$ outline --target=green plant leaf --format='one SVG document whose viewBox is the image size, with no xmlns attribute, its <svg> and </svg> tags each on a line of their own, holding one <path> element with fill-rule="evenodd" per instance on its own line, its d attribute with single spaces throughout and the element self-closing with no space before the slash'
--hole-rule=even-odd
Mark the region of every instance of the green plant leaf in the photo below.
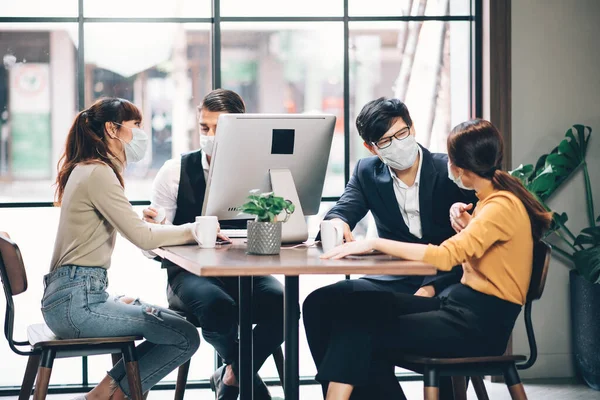
<svg viewBox="0 0 600 400">
<path fill-rule="evenodd" d="M 553 186 L 555 182 L 555 175 L 553 170 L 551 166 L 547 166 L 531 183 L 528 189 L 533 192 L 537 194 L 541 198 L 543 198 L 545 193 L 547 193 Z"/>
<path fill-rule="evenodd" d="M 546 200 L 583 164 L 587 150 L 587 144 L 589 140 L 591 132 L 591 128 L 583 125 L 575 125 L 566 132 L 565 137 L 549 154 L 543 155 L 539 158 L 531 174 L 529 165 L 520 167 L 511 172 L 511 174 L 521 180 L 528 190 L 534 194 L 542 201 Z"/>
<path fill-rule="evenodd" d="M 511 175 L 517 178 L 524 184 L 525 184 L 529 181 L 528 180 L 533 173 L 534 169 L 532 164 L 524 165 L 522 164 L 514 170 L 510 172 Z"/>
<path fill-rule="evenodd" d="M 600 246 L 596 246 L 585 250 L 575 252 L 573 255 L 575 266 L 578 272 L 587 280 L 596 284 L 600 284 Z"/>
<path fill-rule="evenodd" d="M 256 215 L 258 221 L 263 222 L 274 222 L 279 214 L 284 210 L 289 214 L 293 212 L 294 206 L 291 201 L 286 200 L 281 197 L 275 196 L 273 192 L 261 193 L 256 189 L 251 191 L 250 192 L 247 202 L 239 207 L 241 214 L 245 214 Z"/>
<path fill-rule="evenodd" d="M 587 244 L 595 246 L 600 246 L 600 227 L 589 227 L 582 230 L 580 234 L 577 237 L 575 241 L 575 245 Z"/>
</svg>

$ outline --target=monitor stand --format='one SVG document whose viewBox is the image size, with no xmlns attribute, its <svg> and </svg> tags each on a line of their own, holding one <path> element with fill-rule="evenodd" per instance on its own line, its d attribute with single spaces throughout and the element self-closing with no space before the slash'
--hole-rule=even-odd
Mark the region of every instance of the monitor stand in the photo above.
<svg viewBox="0 0 600 400">
<path fill-rule="evenodd" d="M 308 229 L 294 181 L 290 169 L 271 169 L 269 171 L 272 190 L 275 196 L 281 197 L 292 202 L 295 206 L 295 211 L 290 217 L 287 222 L 283 223 L 282 228 L 282 243 L 300 243 L 308 240 Z M 281 213 L 279 219 L 285 219 L 285 213 Z"/>
</svg>

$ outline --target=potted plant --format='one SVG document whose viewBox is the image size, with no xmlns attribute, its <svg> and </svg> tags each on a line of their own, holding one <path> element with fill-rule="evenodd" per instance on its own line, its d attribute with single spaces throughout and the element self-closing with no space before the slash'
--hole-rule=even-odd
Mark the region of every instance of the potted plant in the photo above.
<svg viewBox="0 0 600 400">
<path fill-rule="evenodd" d="M 260 194 L 260 190 L 256 189 L 251 191 L 247 202 L 239 207 L 242 214 L 256 215 L 255 221 L 248 221 L 247 226 L 247 235 L 248 239 L 247 248 L 248 253 L 260 255 L 272 255 L 279 254 L 281 245 L 281 224 L 286 222 L 294 211 L 295 207 L 291 201 L 275 196 L 272 192 Z M 278 217 L 281 213 L 285 213 L 284 219 L 279 222 Z"/>
<path fill-rule="evenodd" d="M 588 222 L 589 226 L 576 235 L 566 226 L 568 219 L 566 213 L 554 213 L 552 227 L 547 233 L 547 237 L 553 237 L 552 249 L 554 254 L 558 254 L 575 267 L 570 272 L 571 320 L 575 361 L 576 367 L 585 382 L 594 389 L 600 390 L 600 227 L 600 216 L 595 216 L 591 182 L 585 157 L 591 133 L 591 127 L 580 125 L 575 125 L 566 132 L 565 138 L 548 154 L 542 155 L 535 165 L 521 165 L 510 174 L 519 178 L 531 193 L 549 210 L 547 202 L 559 187 L 566 182 L 581 168 L 584 178 Z"/>
</svg>

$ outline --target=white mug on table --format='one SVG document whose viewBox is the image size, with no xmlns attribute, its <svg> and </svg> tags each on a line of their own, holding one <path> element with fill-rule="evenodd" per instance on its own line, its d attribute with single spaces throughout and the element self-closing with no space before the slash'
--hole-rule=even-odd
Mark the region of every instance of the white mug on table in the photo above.
<svg viewBox="0 0 600 400">
<path fill-rule="evenodd" d="M 195 220 L 194 235 L 199 247 L 204 248 L 215 248 L 216 244 L 218 229 L 218 218 L 215 216 L 197 216 Z"/>
<path fill-rule="evenodd" d="M 335 247 L 340 245 L 343 243 L 344 233 L 344 225 L 343 221 L 337 220 L 326 220 L 321 222 L 320 229 L 321 241 L 322 247 L 324 252 L 327 252 Z"/>
</svg>

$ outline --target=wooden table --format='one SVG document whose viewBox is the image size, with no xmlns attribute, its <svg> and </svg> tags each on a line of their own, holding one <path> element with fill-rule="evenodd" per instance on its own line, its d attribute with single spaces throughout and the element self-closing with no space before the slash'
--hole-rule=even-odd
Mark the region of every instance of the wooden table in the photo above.
<svg viewBox="0 0 600 400">
<path fill-rule="evenodd" d="M 195 245 L 165 247 L 155 250 L 156 254 L 199 276 L 228 277 L 239 277 L 239 324 L 240 328 L 239 355 L 240 400 L 252 399 L 252 289 L 252 277 L 279 274 L 285 275 L 284 311 L 285 315 L 285 353 L 284 388 L 286 400 L 299 400 L 299 370 L 298 341 L 299 324 L 297 312 L 299 301 L 299 275 L 314 274 L 346 274 L 403 275 L 433 275 L 437 272 L 433 266 L 421 262 L 405 261 L 382 255 L 358 256 L 341 260 L 323 260 L 319 258 L 322 253 L 321 248 L 316 246 L 287 249 L 282 249 L 280 254 L 275 256 L 257 256 L 247 254 L 244 239 L 234 240 L 233 245 L 225 245 L 212 249 L 201 249 Z"/>
</svg>

